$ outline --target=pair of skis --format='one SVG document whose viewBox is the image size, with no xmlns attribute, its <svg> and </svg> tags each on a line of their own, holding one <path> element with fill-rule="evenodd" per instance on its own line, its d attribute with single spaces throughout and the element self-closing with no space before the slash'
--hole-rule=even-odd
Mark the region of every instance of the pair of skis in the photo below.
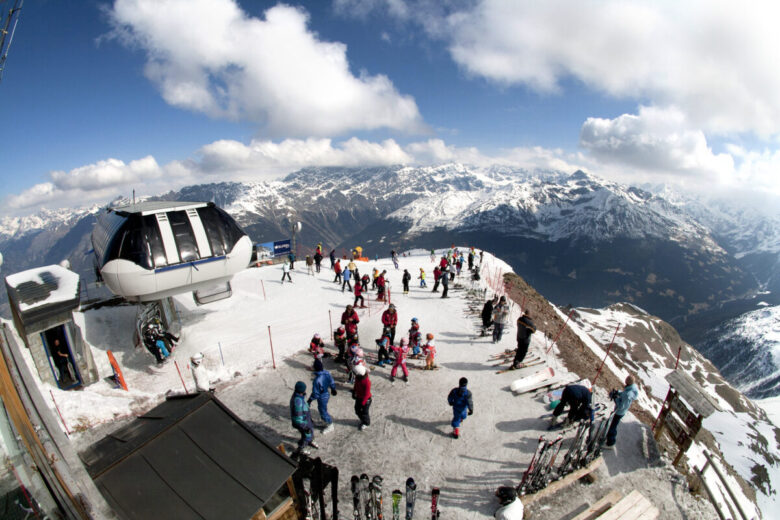
<svg viewBox="0 0 780 520">
<path fill-rule="evenodd" d="M 562 443 L 562 436 L 558 435 L 554 440 L 550 441 L 545 440 L 543 436 L 540 436 L 537 447 L 527 469 L 524 473 L 521 481 L 517 488 L 518 495 L 524 495 L 530 492 L 534 492 L 544 488 L 551 481 L 550 476 Z"/>
<path fill-rule="evenodd" d="M 382 478 L 376 474 L 371 481 L 366 473 L 359 476 L 353 475 L 351 479 L 351 487 L 353 498 L 353 514 L 354 520 L 383 520 L 382 495 Z"/>
<path fill-rule="evenodd" d="M 510 365 L 509 367 L 496 371 L 496 374 L 500 374 L 508 372 L 513 370 L 517 370 L 542 364 L 545 363 L 543 359 L 539 357 L 531 357 L 529 360 L 528 358 L 517 367 Z M 497 364 L 499 365 L 494 365 L 494 367 L 498 367 L 503 364 Z"/>
<path fill-rule="evenodd" d="M 417 487 L 413 478 L 409 477 L 406 482 L 406 495 L 405 520 L 412 520 L 414 516 L 414 510 L 416 498 L 416 491 Z M 403 496 L 401 490 L 395 489 L 392 493 L 392 509 L 393 515 L 392 520 L 401 520 L 401 502 Z M 433 487 L 431 495 L 431 515 L 432 520 L 439 520 L 440 513 L 438 505 L 440 493 L 439 487 Z"/>
</svg>

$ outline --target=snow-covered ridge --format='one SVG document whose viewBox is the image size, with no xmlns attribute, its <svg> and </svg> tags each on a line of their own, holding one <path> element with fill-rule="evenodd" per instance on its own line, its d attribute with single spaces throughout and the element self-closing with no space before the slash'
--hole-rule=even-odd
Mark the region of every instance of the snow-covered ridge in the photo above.
<svg viewBox="0 0 780 520">
<path fill-rule="evenodd" d="M 26 234 L 58 226 L 82 218 L 87 215 L 96 213 L 99 209 L 98 205 L 84 208 L 66 208 L 51 210 L 44 209 L 35 214 L 18 217 L 14 217 L 8 216 L 0 218 L 0 240 L 4 240 L 14 238 L 20 238 Z"/>
</svg>

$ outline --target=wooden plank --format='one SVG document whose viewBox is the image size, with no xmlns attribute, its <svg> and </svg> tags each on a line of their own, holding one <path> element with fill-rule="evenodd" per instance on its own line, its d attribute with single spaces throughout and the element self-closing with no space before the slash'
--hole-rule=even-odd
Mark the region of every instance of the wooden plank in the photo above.
<svg viewBox="0 0 780 520">
<path fill-rule="evenodd" d="M 597 520 L 641 520 L 657 518 L 658 514 L 658 510 L 639 491 L 634 490 L 603 514 L 597 517 Z"/>
<path fill-rule="evenodd" d="M 634 490 L 631 493 L 616 503 L 613 507 L 597 518 L 597 520 L 619 520 L 624 518 L 623 515 L 634 507 L 638 502 L 641 495 L 638 491 Z"/>
<path fill-rule="evenodd" d="M 715 412 L 721 410 L 719 406 L 715 400 L 705 393 L 692 377 L 679 369 L 667 374 L 666 379 L 689 405 L 693 408 L 696 413 L 701 415 L 706 418 Z"/>
<path fill-rule="evenodd" d="M 587 509 L 579 514 L 571 520 L 593 520 L 610 508 L 622 498 L 622 494 L 617 490 L 613 490 L 605 496 L 596 502 Z"/>
<path fill-rule="evenodd" d="M 580 478 L 590 473 L 598 468 L 604 462 L 601 456 L 594 460 L 587 466 L 574 471 L 557 481 L 551 483 L 545 488 L 533 494 L 522 496 L 521 500 L 524 505 L 528 505 L 565 487 L 571 484 Z"/>
</svg>

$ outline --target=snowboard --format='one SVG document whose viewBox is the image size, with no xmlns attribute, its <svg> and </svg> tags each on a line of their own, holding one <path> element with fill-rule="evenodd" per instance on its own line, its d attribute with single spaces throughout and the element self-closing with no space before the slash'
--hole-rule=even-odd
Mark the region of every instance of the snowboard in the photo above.
<svg viewBox="0 0 780 520">
<path fill-rule="evenodd" d="M 516 393 L 522 393 L 537 389 L 552 383 L 555 381 L 556 371 L 551 367 L 547 367 L 529 376 L 517 379 L 510 386 L 511 390 Z"/>
</svg>

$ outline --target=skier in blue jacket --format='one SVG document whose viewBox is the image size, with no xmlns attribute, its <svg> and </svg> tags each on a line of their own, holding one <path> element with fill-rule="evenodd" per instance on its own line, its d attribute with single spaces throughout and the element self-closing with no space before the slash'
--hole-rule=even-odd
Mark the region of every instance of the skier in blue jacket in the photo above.
<svg viewBox="0 0 780 520">
<path fill-rule="evenodd" d="M 451 390 L 448 396 L 448 403 L 453 409 L 453 419 L 451 423 L 453 430 L 452 434 L 455 439 L 459 438 L 461 422 L 465 420 L 468 415 L 472 415 L 474 407 L 473 405 L 472 394 L 467 388 L 468 380 L 463 376 L 459 381 L 459 386 Z"/>
<path fill-rule="evenodd" d="M 292 426 L 301 433 L 301 437 L 298 443 L 298 453 L 309 454 L 308 446 L 317 449 L 318 447 L 313 441 L 313 423 L 309 406 L 305 398 L 306 388 L 306 384 L 299 380 L 295 385 L 294 392 L 290 400 L 290 407 Z"/>
<path fill-rule="evenodd" d="M 330 395 L 329 390 L 335 396 L 337 393 L 335 382 L 329 371 L 325 370 L 320 359 L 315 359 L 314 364 L 315 377 L 312 386 L 312 391 L 307 403 L 310 405 L 313 400 L 317 401 L 319 413 L 326 426 L 321 433 L 325 434 L 333 430 L 333 421 L 327 409 Z"/>
<path fill-rule="evenodd" d="M 638 396 L 638 389 L 635 383 L 633 376 L 630 375 L 626 377 L 624 391 L 611 390 L 610 396 L 615 402 L 615 412 L 607 434 L 605 448 L 609 449 L 613 448 L 616 442 L 618 424 L 627 412 L 631 404 Z"/>
</svg>

